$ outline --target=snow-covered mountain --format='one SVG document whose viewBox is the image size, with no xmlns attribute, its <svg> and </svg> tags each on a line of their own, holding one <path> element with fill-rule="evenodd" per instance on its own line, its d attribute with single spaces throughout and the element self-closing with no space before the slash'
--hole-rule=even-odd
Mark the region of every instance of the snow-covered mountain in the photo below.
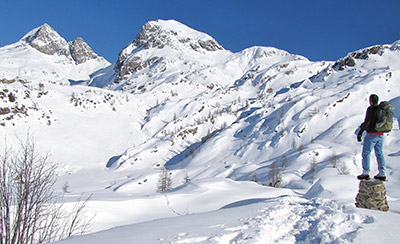
<svg viewBox="0 0 400 244">
<path fill-rule="evenodd" d="M 89 205 L 90 209 L 98 214 L 92 231 L 168 217 L 216 210 L 225 207 L 241 206 L 240 210 L 225 210 L 191 217 L 163 220 L 124 227 L 115 233 L 102 233 L 109 238 L 118 238 L 121 232 L 146 235 L 141 228 L 170 221 L 175 225 L 184 219 L 213 218 L 213 226 L 218 226 L 219 212 L 223 216 L 221 221 L 229 221 L 231 215 L 251 211 L 248 221 L 236 219 L 237 226 L 228 226 L 216 236 L 206 232 L 206 223 L 199 230 L 186 226 L 186 234 L 172 233 L 176 229 L 163 229 L 169 237 L 154 236 L 151 240 L 143 236 L 138 239 L 148 243 L 223 242 L 253 243 L 267 233 L 263 229 L 279 226 L 259 219 L 274 219 L 288 207 L 292 210 L 281 217 L 294 221 L 280 224 L 276 238 L 270 238 L 270 243 L 285 240 L 289 243 L 326 238 L 331 242 L 348 243 L 369 235 L 363 229 L 367 224 L 376 222 L 375 228 L 381 228 L 384 215 L 352 208 L 358 185 L 355 175 L 361 172 L 361 145 L 356 141 L 354 133 L 364 118 L 370 94 L 375 93 L 383 100 L 388 100 L 395 106 L 395 128 L 386 139 L 384 147 L 390 181 L 386 184 L 391 210 L 389 219 L 395 219 L 400 208 L 400 192 L 397 188 L 400 178 L 399 167 L 395 166 L 400 154 L 399 114 L 400 102 L 400 42 L 364 48 L 351 53 L 337 61 L 312 62 L 304 57 L 271 47 L 251 47 L 235 54 L 227 50 L 211 37 L 175 21 L 158 20 L 147 23 L 132 42 L 122 49 L 116 62 L 90 75 L 86 72 L 86 81 L 77 86 L 59 86 L 50 74 L 27 72 L 25 57 L 40 57 L 36 66 L 65 67 L 56 74 L 70 80 L 77 74 L 75 68 L 99 59 L 81 39 L 69 44 L 54 33 L 42 36 L 38 30 L 29 33 L 17 43 L 0 49 L 0 56 L 8 55 L 10 62 L 0 61 L 4 78 L 0 85 L 0 128 L 8 143 L 18 142 L 28 132 L 34 136 L 39 148 L 45 152 L 50 151 L 56 160 L 62 163 L 58 185 L 68 185 L 70 199 L 83 192 L 95 194 Z M 161 171 L 164 167 L 170 171 L 172 179 L 172 190 L 165 194 L 158 193 L 156 185 Z M 272 182 L 270 173 L 277 168 L 281 177 L 280 182 Z M 305 213 L 318 215 L 322 222 L 317 221 Z M 263 201 L 260 208 L 246 205 Z M 297 234 L 295 226 L 305 228 Z M 274 188 L 265 185 L 276 185 L 284 188 Z M 321 217 L 321 212 L 333 217 Z M 128 234 L 120 240 L 130 239 Z M 93 244 L 101 239 L 94 237 Z M 372 170 L 377 170 L 372 160 Z M 18 79 L 8 78 L 7 73 Z M 343 231 L 332 231 L 344 227 Z M 272 205 L 278 206 L 270 211 Z"/>
<path fill-rule="evenodd" d="M 262 64 L 271 66 L 290 61 L 298 61 L 303 64 L 313 64 L 303 57 L 290 54 L 285 51 L 268 47 L 255 47 L 247 49 L 239 53 L 233 53 L 223 48 L 218 42 L 208 35 L 190 28 L 173 20 L 159 20 L 146 23 L 132 42 L 120 52 L 118 59 L 112 68 L 110 67 L 106 70 L 101 70 L 90 79 L 90 86 L 105 87 L 116 90 L 122 90 L 135 93 L 153 89 L 163 83 L 183 82 L 188 80 L 193 84 L 205 86 L 209 85 L 223 87 L 231 85 L 233 81 L 240 79 L 248 70 L 255 69 Z"/>
<path fill-rule="evenodd" d="M 21 40 L 16 43 L 0 48 L 0 78 L 11 80 L 15 78 L 30 81 L 48 81 L 68 84 L 68 80 L 84 80 L 89 79 L 89 75 L 98 70 L 106 67 L 111 64 L 102 57 L 98 56 L 82 38 L 78 38 L 73 41 L 68 42 L 63 38 L 47 23 L 27 33 Z"/>
</svg>

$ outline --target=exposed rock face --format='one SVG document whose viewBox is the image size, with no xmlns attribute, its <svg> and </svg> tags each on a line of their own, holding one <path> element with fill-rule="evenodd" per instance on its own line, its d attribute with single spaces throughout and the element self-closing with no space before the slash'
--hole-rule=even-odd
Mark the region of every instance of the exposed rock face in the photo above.
<svg viewBox="0 0 400 244">
<path fill-rule="evenodd" d="M 125 61 L 125 62 L 121 67 L 119 70 L 119 74 L 116 80 L 114 80 L 114 83 L 119 83 L 120 80 L 125 76 L 141 70 L 147 68 L 147 67 L 163 60 L 164 59 L 157 56 L 152 57 L 146 60 L 142 60 L 140 57 L 134 56 Z"/>
<path fill-rule="evenodd" d="M 150 23 L 146 23 L 142 28 L 138 35 L 136 37 L 133 42 L 134 45 L 138 47 L 143 47 L 146 49 L 153 48 L 157 48 L 162 49 L 165 45 L 167 41 L 168 37 L 167 33 L 165 33 L 161 34 L 160 31 L 161 27 Z M 169 33 L 174 35 L 177 33 L 173 32 Z"/>
<path fill-rule="evenodd" d="M 71 42 L 69 42 L 69 47 L 70 53 L 73 59 L 75 60 L 76 64 L 80 64 L 85 62 L 91 59 L 95 59 L 99 57 L 98 56 L 82 38 L 78 37 L 77 39 Z"/>
<path fill-rule="evenodd" d="M 368 48 L 355 52 L 353 52 L 346 57 L 336 62 L 333 66 L 334 69 L 339 70 L 344 70 L 345 67 L 353 67 L 357 64 L 356 63 L 355 59 L 359 59 L 364 60 L 369 59 L 370 55 L 374 55 L 376 54 L 381 55 L 384 53 L 385 47 L 379 45 Z"/>
<path fill-rule="evenodd" d="M 65 39 L 60 36 L 52 27 L 47 24 L 45 24 L 40 27 L 28 33 L 22 40 L 29 44 L 30 46 L 43 53 L 49 55 L 55 55 L 64 56 L 68 59 L 75 62 L 77 64 L 81 64 L 89 60 L 99 58 L 99 57 L 82 38 L 78 38 L 75 40 L 68 43 Z"/>
<path fill-rule="evenodd" d="M 208 35 L 190 28 L 176 21 L 172 20 L 164 21 L 165 20 L 150 21 L 144 25 L 139 33 L 131 43 L 121 51 L 115 66 L 118 75 L 115 81 L 118 83 L 127 74 L 133 73 L 139 68 L 148 66 L 161 58 L 157 57 L 150 57 L 144 58 L 135 54 L 140 50 L 153 49 L 163 49 L 167 47 L 178 52 L 185 52 L 185 53 L 193 51 L 200 53 L 212 52 L 225 49 L 214 39 Z"/>
<path fill-rule="evenodd" d="M 132 44 L 137 47 L 142 47 L 146 49 L 153 48 L 163 49 L 165 46 L 176 47 L 176 43 L 181 43 L 191 47 L 193 50 L 198 51 L 204 49 L 208 51 L 212 51 L 223 50 L 223 47 L 215 40 L 211 37 L 203 33 L 194 30 L 178 22 L 170 20 L 171 21 L 165 21 L 159 20 L 146 23 L 136 37 Z"/>
<path fill-rule="evenodd" d="M 45 24 L 40 27 L 27 34 L 23 39 L 31 46 L 41 52 L 45 54 L 52 55 L 56 54 L 60 55 L 69 56 L 69 47 L 67 42 L 51 27 L 47 24 Z"/>
<path fill-rule="evenodd" d="M 364 181 L 360 181 L 359 187 L 359 191 L 356 197 L 356 207 L 363 208 L 371 209 L 373 210 L 388 211 L 389 209 L 388 203 L 387 203 L 385 187 L 384 183 L 380 181 L 366 181 L 362 180 Z"/>
<path fill-rule="evenodd" d="M 355 64 L 355 60 L 351 57 L 347 57 L 337 62 L 333 65 L 333 69 L 341 70 L 345 70 L 343 69 L 347 66 L 350 67 L 354 67 L 356 63 Z"/>
</svg>

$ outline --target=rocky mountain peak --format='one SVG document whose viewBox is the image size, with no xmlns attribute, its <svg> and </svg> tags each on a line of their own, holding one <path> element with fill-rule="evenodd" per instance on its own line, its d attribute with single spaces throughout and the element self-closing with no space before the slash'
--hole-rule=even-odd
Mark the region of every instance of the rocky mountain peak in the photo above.
<svg viewBox="0 0 400 244">
<path fill-rule="evenodd" d="M 98 58 L 98 56 L 84 40 L 80 37 L 79 37 L 73 41 L 69 42 L 69 47 L 70 53 L 73 59 L 75 60 L 76 64 L 80 64 L 86 62 L 87 60 L 94 59 Z"/>
<path fill-rule="evenodd" d="M 146 49 L 151 48 L 156 48 L 161 49 L 167 46 L 176 49 L 183 45 L 189 47 L 194 50 L 199 52 L 204 51 L 215 51 L 224 49 L 219 43 L 210 36 L 204 33 L 195 30 L 185 25 L 174 20 L 157 20 L 155 21 L 151 21 L 145 24 L 133 42 L 136 47 L 142 47 Z"/>
<path fill-rule="evenodd" d="M 212 52 L 220 50 L 225 50 L 215 39 L 208 35 L 199 31 L 193 29 L 181 23 L 174 20 L 158 20 L 154 21 L 151 21 L 145 24 L 132 42 L 120 52 L 119 57 L 116 63 L 115 69 L 120 70 L 129 60 L 127 59 L 135 59 L 136 64 L 138 57 L 130 57 L 135 51 L 143 49 L 161 49 L 168 48 L 180 52 L 188 53 L 192 52 L 203 53 Z"/>
<path fill-rule="evenodd" d="M 44 54 L 53 55 L 55 54 L 69 56 L 69 47 L 67 41 L 58 34 L 51 26 L 46 23 L 39 27 L 33 30 L 23 37 L 22 40 L 29 44 L 31 46 Z"/>
<path fill-rule="evenodd" d="M 62 37 L 49 25 L 46 23 L 41 26 L 31 31 L 22 38 L 21 41 L 26 43 L 40 52 L 44 54 L 50 55 L 54 55 L 65 56 L 69 61 L 74 62 L 78 65 L 86 62 L 86 61 L 99 58 L 99 62 L 107 64 L 109 63 L 104 58 L 100 58 L 85 41 L 80 37 L 79 37 L 73 41 L 68 42 Z"/>
</svg>

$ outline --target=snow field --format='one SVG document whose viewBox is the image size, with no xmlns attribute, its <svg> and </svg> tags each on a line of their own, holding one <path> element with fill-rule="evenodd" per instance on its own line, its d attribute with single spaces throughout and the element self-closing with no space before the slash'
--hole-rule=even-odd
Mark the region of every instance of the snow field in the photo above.
<svg viewBox="0 0 400 244">
<path fill-rule="evenodd" d="M 60 243 L 94 243 L 101 240 L 101 243 L 111 243 L 117 240 L 122 243 L 203 243 L 338 243 L 352 243 L 362 226 L 374 223 L 374 218 L 364 214 L 360 214 L 355 211 L 355 207 L 338 203 L 332 200 L 324 199 L 313 199 L 309 200 L 298 197 L 283 196 L 269 199 L 250 199 L 241 201 L 216 211 L 200 214 L 192 214 L 147 222 L 116 228 L 94 234 L 74 238 Z"/>
</svg>

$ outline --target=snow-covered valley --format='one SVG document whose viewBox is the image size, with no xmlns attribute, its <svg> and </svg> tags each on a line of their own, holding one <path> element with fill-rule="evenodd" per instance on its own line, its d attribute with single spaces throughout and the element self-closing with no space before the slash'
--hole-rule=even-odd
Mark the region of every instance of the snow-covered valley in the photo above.
<svg viewBox="0 0 400 244">
<path fill-rule="evenodd" d="M 337 61 L 313 62 L 304 57 L 271 47 L 254 47 L 235 53 L 226 50 L 213 38 L 175 21 L 158 20 L 147 23 L 133 41 L 122 50 L 117 61 L 111 64 L 85 49 L 91 59 L 73 58 L 68 43 L 46 25 L 47 35 L 41 37 L 54 53 L 46 55 L 33 39 L 40 28 L 33 31 L 16 43 L 0 48 L 0 126 L 1 144 L 16 145 L 28 135 L 32 136 L 40 152 L 50 152 L 53 159 L 59 163 L 57 189 L 67 186 L 66 200 L 72 204 L 80 194 L 94 194 L 88 204 L 89 214 L 96 214 L 89 235 L 64 240 L 60 243 L 360 243 L 396 243 L 400 236 L 395 230 L 400 221 L 399 159 L 400 155 L 400 42 L 364 48 L 351 53 Z M 364 118 L 369 95 L 374 93 L 394 105 L 394 129 L 385 139 L 384 150 L 389 181 L 385 183 L 390 211 L 381 212 L 356 208 L 354 204 L 359 182 L 356 177 L 361 171 L 361 143 L 357 142 L 355 132 Z M 163 168 L 168 170 L 172 180 L 171 189 L 163 194 L 156 189 Z M 372 175 L 378 171 L 372 154 Z M 274 169 L 281 178 L 277 181 L 270 176 Z"/>
</svg>

